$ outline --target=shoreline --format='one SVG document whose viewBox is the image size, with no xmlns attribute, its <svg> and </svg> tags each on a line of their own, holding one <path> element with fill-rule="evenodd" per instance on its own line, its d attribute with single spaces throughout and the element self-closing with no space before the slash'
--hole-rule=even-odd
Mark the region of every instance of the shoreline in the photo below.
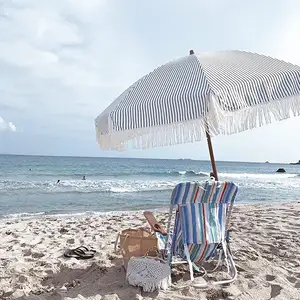
<svg viewBox="0 0 300 300">
<path fill-rule="evenodd" d="M 151 211 L 155 213 L 168 213 L 169 207 L 168 206 L 164 207 L 151 209 L 125 210 L 111 211 L 90 211 L 71 213 L 49 213 L 45 212 L 27 213 L 14 213 L 6 215 L 0 215 L 0 222 L 4 220 L 24 219 L 25 220 L 30 219 L 52 217 L 64 218 L 73 217 L 81 217 L 96 216 L 100 217 L 104 216 L 120 216 L 134 213 L 137 214 L 141 214 L 145 211 Z M 300 199 L 298 200 L 273 200 L 273 202 L 267 201 L 263 201 L 249 202 L 235 203 L 234 206 L 235 208 L 239 207 L 250 206 L 268 206 L 273 205 L 280 206 L 284 204 L 288 204 L 292 203 L 293 204 L 300 203 Z"/>
<path fill-rule="evenodd" d="M 15 299 L 33 299 L 38 300 L 62 299 L 69 300 L 73 299 L 104 300 L 158 299 L 162 300 L 175 299 L 234 299 L 243 300 L 258 299 L 262 300 L 273 299 L 300 299 L 300 241 L 299 237 L 300 223 L 299 215 L 300 207 L 299 201 L 289 201 L 288 203 L 251 205 L 237 204 L 233 209 L 231 225 L 231 247 L 238 271 L 238 279 L 228 287 L 220 288 L 197 289 L 188 287 L 179 290 L 174 288 L 149 295 L 127 284 L 121 258 L 113 253 L 114 243 L 118 232 L 123 229 L 148 225 L 141 212 L 124 212 L 120 215 L 84 216 L 45 216 L 34 218 L 0 219 L 0 237 L 2 242 L 0 246 L 0 299 L 10 300 Z M 94 248 L 97 252 L 94 258 L 86 260 L 67 259 L 63 257 L 64 249 L 77 247 L 81 245 Z M 165 223 L 167 214 L 162 212 L 155 212 L 159 219 Z M 179 287 L 188 283 L 184 275 L 175 285 Z M 38 295 L 37 298 L 30 298 L 29 295 Z"/>
</svg>

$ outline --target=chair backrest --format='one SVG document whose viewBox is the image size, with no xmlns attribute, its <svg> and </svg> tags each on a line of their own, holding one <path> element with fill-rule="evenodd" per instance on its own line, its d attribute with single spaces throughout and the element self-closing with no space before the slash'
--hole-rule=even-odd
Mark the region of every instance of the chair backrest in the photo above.
<svg viewBox="0 0 300 300">
<path fill-rule="evenodd" d="M 225 182 L 207 181 L 203 183 L 193 182 L 180 183 L 173 190 L 171 198 L 171 207 L 178 206 L 178 208 L 175 219 L 172 242 L 171 251 L 173 255 L 178 254 L 182 257 L 183 253 L 182 247 L 184 243 L 191 245 L 198 245 L 205 244 L 204 248 L 194 247 L 190 247 L 191 257 L 192 261 L 194 260 L 205 259 L 211 256 L 215 251 L 218 244 L 226 239 L 227 229 L 231 211 L 238 189 L 238 187 L 232 182 Z"/>
<path fill-rule="evenodd" d="M 187 244 L 207 244 L 220 243 L 226 240 L 226 204 L 204 203 L 186 203 L 188 204 L 179 205 L 178 209 L 179 211 L 180 225 L 180 229 L 182 233 L 183 242 Z"/>
<path fill-rule="evenodd" d="M 203 183 L 195 182 L 191 182 L 179 183 L 173 190 L 171 198 L 171 205 L 177 205 L 189 203 L 233 203 L 237 194 L 238 188 L 233 182 L 207 181 Z"/>
</svg>

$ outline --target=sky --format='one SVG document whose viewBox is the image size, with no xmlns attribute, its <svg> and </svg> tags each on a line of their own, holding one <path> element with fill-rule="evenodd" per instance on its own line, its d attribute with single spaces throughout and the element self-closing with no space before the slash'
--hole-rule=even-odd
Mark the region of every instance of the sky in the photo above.
<svg viewBox="0 0 300 300">
<path fill-rule="evenodd" d="M 209 159 L 205 141 L 163 148 L 140 150 L 129 150 L 125 152 L 102 151 L 96 143 L 94 120 L 109 104 L 131 84 L 155 68 L 171 60 L 187 55 L 190 49 L 201 52 L 235 49 L 261 53 L 300 65 L 300 0 L 254 0 L 250 1 L 230 0 L 153 0 L 149 1 L 131 0 L 0 0 L 0 153 L 55 155 L 178 158 Z M 300 117 L 234 135 L 213 137 L 216 160 L 288 162 L 300 160 Z"/>
</svg>

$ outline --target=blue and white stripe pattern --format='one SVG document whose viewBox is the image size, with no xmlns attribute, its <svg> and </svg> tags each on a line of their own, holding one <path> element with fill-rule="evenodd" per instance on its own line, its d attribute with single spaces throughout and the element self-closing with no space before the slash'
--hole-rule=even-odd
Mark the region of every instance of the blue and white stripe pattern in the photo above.
<svg viewBox="0 0 300 300">
<path fill-rule="evenodd" d="M 185 258 L 184 244 L 188 245 L 191 261 L 197 261 L 208 260 L 214 257 L 217 249 L 220 244 L 227 241 L 228 237 L 227 228 L 231 213 L 231 210 L 237 194 L 238 188 L 233 182 L 225 182 L 207 181 L 203 183 L 193 182 L 180 183 L 174 188 L 171 199 L 171 205 L 178 205 L 178 209 L 176 215 L 172 241 L 171 251 L 173 256 L 179 255 L 181 257 Z"/>
<path fill-rule="evenodd" d="M 228 182 L 206 181 L 202 183 L 196 182 L 186 182 L 180 183 L 176 185 L 172 192 L 171 199 L 171 205 L 174 205 L 190 203 L 220 203 L 227 204 L 234 200 L 236 196 L 238 189 L 237 185 L 232 182 Z"/>
<path fill-rule="evenodd" d="M 219 52 L 190 55 L 166 64 L 156 69 L 136 82 L 124 92 L 95 120 L 98 142 L 103 149 L 123 149 L 129 145 L 138 148 L 143 148 L 176 144 L 201 140 L 207 127 L 212 135 L 223 134 L 231 134 L 267 124 L 274 120 L 280 120 L 300 115 L 300 67 L 262 55 L 239 51 L 223 51 Z"/>
<path fill-rule="evenodd" d="M 182 227 L 183 239 L 186 244 L 197 244 L 197 245 L 206 243 L 211 244 L 216 243 L 220 243 L 224 242 L 226 237 L 225 233 L 226 219 L 226 205 L 220 204 L 216 205 L 211 203 L 189 203 L 184 205 L 179 205 L 179 210 L 180 222 Z"/>
</svg>

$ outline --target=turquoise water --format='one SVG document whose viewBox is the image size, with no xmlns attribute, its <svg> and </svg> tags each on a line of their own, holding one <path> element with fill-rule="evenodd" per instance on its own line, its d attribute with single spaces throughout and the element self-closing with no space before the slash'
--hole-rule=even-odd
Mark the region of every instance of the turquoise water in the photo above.
<svg viewBox="0 0 300 300">
<path fill-rule="evenodd" d="M 172 189 L 177 183 L 184 181 L 201 181 L 207 179 L 211 169 L 209 161 L 181 160 L 137 159 L 101 158 L 58 157 L 0 155 L 0 216 L 5 216 L 13 214 L 62 214 L 92 212 L 122 211 L 161 208 L 167 207 Z M 287 201 L 300 199 L 300 165 L 269 164 L 233 162 L 217 162 L 220 180 L 232 180 L 240 186 L 237 202 L 256 202 Z M 281 174 L 274 172 L 280 167 L 284 167 L 288 173 Z M 81 180 L 85 174 L 87 180 Z M 60 184 L 56 183 L 59 178 Z"/>
</svg>

